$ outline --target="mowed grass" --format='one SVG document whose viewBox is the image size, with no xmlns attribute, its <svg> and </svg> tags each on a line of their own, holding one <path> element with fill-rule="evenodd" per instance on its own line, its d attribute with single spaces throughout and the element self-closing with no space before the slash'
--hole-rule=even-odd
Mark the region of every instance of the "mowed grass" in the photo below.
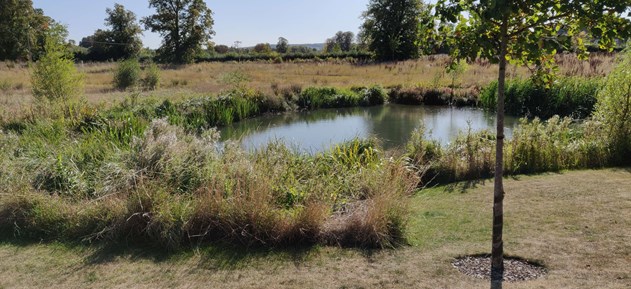
<svg viewBox="0 0 631 289">
<path fill-rule="evenodd" d="M 151 96 L 163 99 L 176 99 L 221 93 L 234 85 L 225 79 L 229 74 L 237 72 L 246 77 L 246 86 L 266 94 L 273 94 L 275 89 L 293 87 L 330 86 L 338 88 L 379 85 L 386 87 L 394 86 L 435 88 L 453 85 L 463 88 L 478 90 L 497 78 L 497 66 L 484 61 L 478 61 L 468 66 L 468 70 L 455 80 L 444 71 L 450 58 L 443 55 L 421 57 L 421 59 L 392 63 L 368 64 L 355 63 L 343 60 L 331 60 L 316 62 L 288 62 L 277 64 L 266 62 L 215 62 L 176 66 L 160 65 L 160 87 L 156 91 L 141 93 L 141 96 Z M 0 64 L 0 117 L 14 117 L 30 108 L 33 102 L 28 65 L 19 63 L 6 62 Z M 86 63 L 77 65 L 78 70 L 84 74 L 85 90 L 85 99 L 92 104 L 102 104 L 106 106 L 122 100 L 130 95 L 130 91 L 124 92 L 113 89 L 113 78 L 117 63 Z M 587 77 L 608 75 L 615 63 L 615 55 L 605 54 L 593 54 L 588 61 L 580 61 L 571 55 L 559 55 L 560 75 L 583 76 Z M 508 71 L 508 78 L 520 77 L 524 78 L 530 75 L 528 68 L 511 66 Z"/>
<path fill-rule="evenodd" d="M 124 249 L 101 248 L 52 244 L 20 244 L 6 241 L 0 245 L 0 288 L 377 288 L 487 288 L 489 283 L 462 275 L 449 264 L 453 258 L 463 255 L 489 252 L 492 181 L 474 183 L 466 183 L 424 190 L 410 199 L 412 217 L 408 227 L 409 246 L 393 250 L 365 251 L 325 247 L 287 249 L 282 251 L 236 249 L 228 247 L 201 247 L 196 250 L 167 254 L 146 248 Z M 520 283 L 507 283 L 504 288 L 627 288 L 631 281 L 631 228 L 631 169 L 608 169 L 569 172 L 512 178 L 506 181 L 505 222 L 505 248 L 508 254 L 539 261 L 548 266 L 549 274 L 542 279 Z"/>
</svg>

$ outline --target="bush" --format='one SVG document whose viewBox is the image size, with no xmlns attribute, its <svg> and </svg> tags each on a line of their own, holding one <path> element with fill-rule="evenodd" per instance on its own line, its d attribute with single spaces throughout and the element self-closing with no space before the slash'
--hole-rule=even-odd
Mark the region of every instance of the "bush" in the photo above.
<svg viewBox="0 0 631 289">
<path fill-rule="evenodd" d="M 160 70 L 158 66 L 154 63 L 150 63 L 145 69 L 145 75 L 143 79 L 142 80 L 142 85 L 144 90 L 155 90 L 159 87 L 160 77 Z"/>
<path fill-rule="evenodd" d="M 114 76 L 114 88 L 121 90 L 125 90 L 129 88 L 135 88 L 140 82 L 141 74 L 141 70 L 140 65 L 137 59 L 129 59 L 123 61 L 119 63 Z"/>
<path fill-rule="evenodd" d="M 32 91 L 36 99 L 36 104 L 44 108 L 49 104 L 57 104 L 62 103 L 67 106 L 70 102 L 76 101 L 77 97 L 82 93 L 83 87 L 83 77 L 77 70 L 68 51 L 63 43 L 59 43 L 51 37 L 47 37 L 44 54 L 34 66 L 31 72 Z"/>
<path fill-rule="evenodd" d="M 604 88 L 598 93 L 598 101 L 595 115 L 595 119 L 602 122 L 607 133 L 609 146 L 612 151 L 613 162 L 618 165 L 627 165 L 631 164 L 631 47 L 629 47 L 616 67 L 607 78 Z"/>
</svg>

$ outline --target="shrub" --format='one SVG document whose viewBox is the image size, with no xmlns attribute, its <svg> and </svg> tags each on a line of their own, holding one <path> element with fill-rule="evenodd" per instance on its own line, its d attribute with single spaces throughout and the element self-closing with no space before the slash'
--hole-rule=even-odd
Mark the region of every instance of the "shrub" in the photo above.
<svg viewBox="0 0 631 289">
<path fill-rule="evenodd" d="M 626 52 L 610 75 L 607 77 L 605 85 L 598 95 L 598 101 L 595 115 L 595 119 L 602 122 L 607 133 L 609 145 L 612 151 L 613 163 L 620 165 L 627 165 L 631 164 L 631 46 Z"/>
<path fill-rule="evenodd" d="M 114 86 L 116 89 L 123 90 L 136 87 L 140 82 L 141 74 L 141 70 L 140 65 L 137 59 L 130 59 L 119 62 L 119 63 L 114 76 Z"/>
<path fill-rule="evenodd" d="M 154 63 L 150 63 L 145 69 L 145 75 L 143 79 L 142 80 L 142 85 L 144 90 L 154 90 L 158 88 L 159 87 L 160 77 L 160 70 L 158 66 Z"/>
<path fill-rule="evenodd" d="M 371 87 L 363 89 L 362 89 L 361 93 L 363 94 L 363 103 L 367 105 L 381 105 L 385 103 L 387 99 L 387 95 L 383 88 L 380 86 L 376 85 Z"/>
<path fill-rule="evenodd" d="M 82 92 L 83 86 L 83 77 L 77 70 L 68 51 L 63 43 L 60 43 L 51 37 L 47 37 L 45 47 L 45 53 L 34 66 L 31 72 L 32 91 L 36 99 L 36 105 L 46 109 L 48 104 L 63 104 L 67 106 L 70 102 L 75 101 Z"/>
</svg>

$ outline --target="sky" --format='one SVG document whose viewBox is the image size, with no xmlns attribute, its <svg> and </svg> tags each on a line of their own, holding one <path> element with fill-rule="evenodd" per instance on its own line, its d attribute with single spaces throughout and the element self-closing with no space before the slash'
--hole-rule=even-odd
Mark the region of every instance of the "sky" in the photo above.
<svg viewBox="0 0 631 289">
<path fill-rule="evenodd" d="M 216 33 L 212 40 L 217 44 L 223 44 L 231 46 L 237 41 L 241 42 L 240 47 L 253 46 L 258 43 L 276 44 L 279 37 L 284 37 L 292 44 L 322 43 L 328 38 L 332 37 L 337 31 L 351 31 L 356 34 L 362 22 L 360 15 L 365 10 L 369 0 L 270 0 L 266 1 L 256 0 L 205 0 L 208 6 L 214 13 L 213 17 L 215 21 L 213 28 Z M 148 0 L 33 0 L 34 7 L 43 9 L 44 13 L 59 22 L 67 26 L 69 31 L 69 39 L 79 42 L 82 38 L 93 34 L 96 29 L 105 29 L 106 8 L 111 8 L 117 3 L 124 5 L 126 9 L 133 11 L 139 18 L 153 14 L 156 10 L 148 7 Z M 144 47 L 156 48 L 160 46 L 161 40 L 160 35 L 145 31 L 143 38 Z"/>
</svg>

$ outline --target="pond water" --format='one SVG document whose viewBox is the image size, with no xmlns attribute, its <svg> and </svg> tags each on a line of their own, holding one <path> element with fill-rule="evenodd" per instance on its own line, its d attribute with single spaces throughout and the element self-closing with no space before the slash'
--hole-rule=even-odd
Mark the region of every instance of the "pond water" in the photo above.
<svg viewBox="0 0 631 289">
<path fill-rule="evenodd" d="M 316 152 L 328 149 L 334 144 L 357 138 L 376 137 L 380 139 L 384 148 L 388 149 L 405 146 L 411 134 L 423 121 L 427 129 L 426 136 L 438 140 L 441 144 L 446 145 L 456 137 L 460 131 L 466 131 L 470 125 L 473 131 L 485 129 L 495 130 L 495 114 L 480 109 L 433 106 L 410 106 L 390 104 L 381 106 L 331 109 L 263 116 L 238 122 L 228 126 L 220 128 L 222 140 L 241 140 L 244 147 L 249 150 L 257 148 L 275 140 L 281 140 L 290 146 L 305 152 Z M 505 121 L 506 135 L 511 137 L 513 128 L 518 124 L 518 118 L 507 116 Z"/>
</svg>

